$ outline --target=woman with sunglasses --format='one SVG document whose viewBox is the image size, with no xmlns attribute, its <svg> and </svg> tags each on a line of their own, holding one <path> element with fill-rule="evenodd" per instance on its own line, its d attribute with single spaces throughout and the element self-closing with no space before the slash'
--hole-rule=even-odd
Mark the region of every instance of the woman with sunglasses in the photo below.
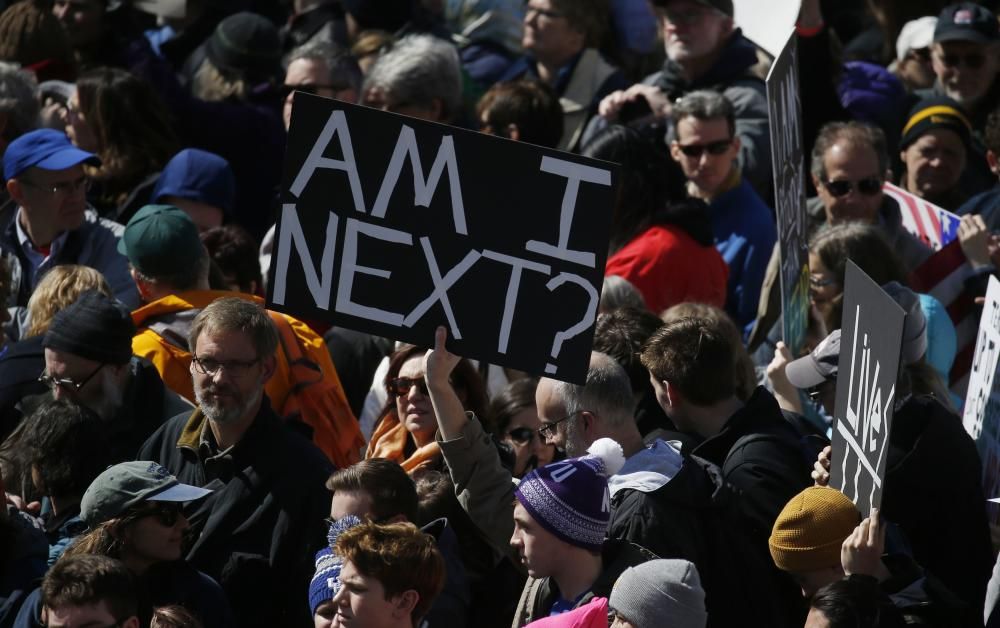
<svg viewBox="0 0 1000 628">
<path fill-rule="evenodd" d="M 428 394 L 423 363 L 426 349 L 412 345 L 404 345 L 390 356 L 388 370 L 384 382 L 389 396 L 381 418 L 375 426 L 366 454 L 366 458 L 385 458 L 396 461 L 409 473 L 419 468 L 444 469 L 439 445 L 434 441 L 438 422 Z M 451 384 L 466 410 L 480 417 L 485 415 L 487 399 L 484 383 L 474 366 L 466 360 L 462 360 L 452 373 Z"/>
<path fill-rule="evenodd" d="M 552 461 L 555 454 L 555 445 L 548 444 L 539 432 L 542 425 L 537 413 L 535 401 L 535 390 L 537 386 L 537 379 L 523 379 L 512 382 L 491 400 L 489 415 L 497 438 L 510 447 L 514 456 L 512 474 L 516 478 L 521 478 L 525 473 L 548 464 Z"/>
<path fill-rule="evenodd" d="M 81 517 L 89 529 L 66 550 L 64 556 L 97 554 L 120 560 L 135 577 L 140 601 L 139 615 L 143 625 L 149 625 L 155 607 L 178 604 L 192 612 L 207 626 L 230 627 L 234 625 L 229 604 L 220 586 L 213 580 L 184 561 L 184 534 L 189 524 L 181 509 L 185 503 L 205 498 L 213 491 L 181 483 L 164 468 L 155 462 L 138 461 L 118 464 L 108 468 L 91 483 L 81 500 Z M 35 591 L 25 602 L 14 626 L 40 628 L 40 591 Z"/>
</svg>

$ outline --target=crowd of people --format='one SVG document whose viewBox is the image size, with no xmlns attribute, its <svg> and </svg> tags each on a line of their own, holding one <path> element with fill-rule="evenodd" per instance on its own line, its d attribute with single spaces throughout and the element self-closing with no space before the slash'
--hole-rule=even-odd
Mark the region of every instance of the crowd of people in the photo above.
<svg viewBox="0 0 1000 628">
<path fill-rule="evenodd" d="M 0 5 L 0 298 L 0 494 L 0 627 L 546 627 L 629 628 L 1000 626 L 997 510 L 983 490 L 983 460 L 961 420 L 966 331 L 954 311 L 925 288 L 941 257 L 904 226 L 903 210 L 886 185 L 959 215 L 955 297 L 979 304 L 1000 263 L 1000 31 L 996 4 L 926 0 L 802 0 L 796 24 L 808 242 L 809 314 L 804 347 L 782 343 L 778 198 L 765 79 L 774 57 L 742 32 L 732 0 L 24 0 Z M 604 288 L 585 383 L 578 385 L 464 358 L 449 351 L 445 326 L 420 347 L 265 309 L 287 135 L 300 91 L 620 164 L 620 182 L 610 225 Z M 881 507 L 866 513 L 831 484 L 832 444 L 847 260 L 853 261 L 906 312 Z"/>
</svg>

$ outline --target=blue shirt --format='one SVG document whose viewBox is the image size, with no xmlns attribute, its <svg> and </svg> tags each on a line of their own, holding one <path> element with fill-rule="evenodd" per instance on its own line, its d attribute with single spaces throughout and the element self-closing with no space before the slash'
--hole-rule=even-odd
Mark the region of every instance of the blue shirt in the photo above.
<svg viewBox="0 0 1000 628">
<path fill-rule="evenodd" d="M 710 204 L 712 227 L 717 249 L 729 267 L 729 276 L 727 288 L 726 310 L 745 332 L 751 327 L 756 317 L 761 290 L 767 268 L 777 237 L 776 227 L 771 209 L 762 200 L 745 178 L 741 178 L 739 185 L 715 198 Z"/>
</svg>

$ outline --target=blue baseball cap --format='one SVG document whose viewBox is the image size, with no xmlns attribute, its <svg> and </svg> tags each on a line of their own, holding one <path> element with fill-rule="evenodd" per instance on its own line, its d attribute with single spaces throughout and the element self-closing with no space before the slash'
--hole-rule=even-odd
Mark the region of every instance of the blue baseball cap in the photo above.
<svg viewBox="0 0 1000 628">
<path fill-rule="evenodd" d="M 197 149 L 184 149 L 177 153 L 165 166 L 152 193 L 152 202 L 159 203 L 169 196 L 206 203 L 221 210 L 228 215 L 233 211 L 235 203 L 236 185 L 235 177 L 227 160 L 216 154 Z"/>
<path fill-rule="evenodd" d="M 29 168 L 36 167 L 48 170 L 64 170 L 85 162 L 97 166 L 101 163 L 97 156 L 92 153 L 82 150 L 73 145 L 65 133 L 51 129 L 38 129 L 22 135 L 9 144 L 3 156 L 3 172 L 5 181 L 16 177 Z"/>
</svg>

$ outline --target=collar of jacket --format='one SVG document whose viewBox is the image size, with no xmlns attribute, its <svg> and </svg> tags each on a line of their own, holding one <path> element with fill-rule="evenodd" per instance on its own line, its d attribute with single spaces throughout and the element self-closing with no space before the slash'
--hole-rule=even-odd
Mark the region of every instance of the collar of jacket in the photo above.
<svg viewBox="0 0 1000 628">
<path fill-rule="evenodd" d="M 757 63 L 756 46 L 743 35 L 741 29 L 736 28 L 725 44 L 718 60 L 706 73 L 690 81 L 684 78 L 680 65 L 668 58 L 665 62 L 660 76 L 656 81 L 656 86 L 669 95 L 672 99 L 681 96 L 684 92 L 719 85 L 725 85 L 748 75 L 749 70 Z"/>
</svg>

